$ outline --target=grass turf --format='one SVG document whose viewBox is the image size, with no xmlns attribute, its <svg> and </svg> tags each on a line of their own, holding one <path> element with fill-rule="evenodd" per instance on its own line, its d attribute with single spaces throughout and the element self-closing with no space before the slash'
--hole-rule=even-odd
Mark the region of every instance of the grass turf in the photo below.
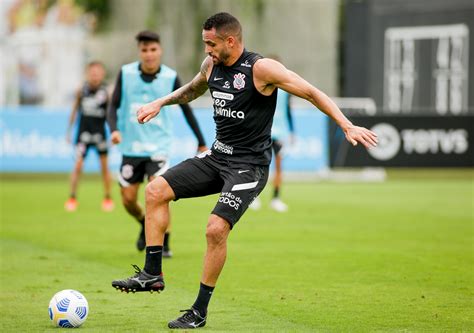
<svg viewBox="0 0 474 333">
<path fill-rule="evenodd" d="M 282 192 L 291 209 L 285 214 L 275 213 L 264 206 L 260 212 L 248 211 L 231 234 L 228 245 L 228 258 L 210 305 L 208 323 L 204 331 L 267 332 L 286 332 L 451 331 L 474 331 L 473 171 L 405 171 L 391 172 L 386 183 L 287 183 Z M 47 307 L 54 292 L 68 288 L 80 290 L 89 301 L 90 314 L 81 331 L 96 332 L 146 332 L 167 331 L 167 322 L 179 315 L 178 310 L 188 308 L 194 300 L 198 290 L 205 244 L 206 219 L 217 197 L 183 200 L 172 204 L 173 231 L 171 243 L 175 258 L 164 261 L 166 291 L 161 294 L 121 294 L 110 286 L 111 280 L 132 275 L 131 262 L 143 266 L 144 256 L 133 248 L 139 228 L 119 205 L 118 188 L 114 193 L 117 209 L 111 213 L 100 212 L 101 184 L 99 178 L 88 176 L 80 183 L 78 212 L 66 213 L 62 208 L 68 191 L 67 176 L 2 175 L 0 184 L 1 254 L 0 300 L 2 317 L 0 327 L 2 332 L 32 331 L 36 332 L 57 331 L 49 321 Z M 264 205 L 269 202 L 271 192 L 268 187 L 262 196 Z"/>
</svg>

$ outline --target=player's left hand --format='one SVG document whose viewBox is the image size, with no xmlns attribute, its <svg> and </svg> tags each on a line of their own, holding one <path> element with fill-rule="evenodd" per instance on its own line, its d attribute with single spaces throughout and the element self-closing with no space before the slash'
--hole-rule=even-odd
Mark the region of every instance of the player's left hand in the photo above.
<svg viewBox="0 0 474 333">
<path fill-rule="evenodd" d="M 355 146 L 359 143 L 363 144 L 365 148 L 375 147 L 378 141 L 377 138 L 377 134 L 363 127 L 351 125 L 344 129 L 343 130 L 345 134 L 347 140 L 354 146 Z"/>
<path fill-rule="evenodd" d="M 144 105 L 137 110 L 137 119 L 140 124 L 143 124 L 147 122 L 158 115 L 160 111 L 161 107 L 161 106 L 158 101 L 159 100 L 157 100 L 150 103 Z"/>
</svg>

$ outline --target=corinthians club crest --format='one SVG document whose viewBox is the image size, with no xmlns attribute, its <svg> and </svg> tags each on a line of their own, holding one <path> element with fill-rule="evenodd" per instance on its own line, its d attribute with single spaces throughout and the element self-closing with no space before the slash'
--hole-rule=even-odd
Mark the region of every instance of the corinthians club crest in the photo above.
<svg viewBox="0 0 474 333">
<path fill-rule="evenodd" d="M 234 79 L 233 84 L 234 88 L 238 89 L 239 90 L 245 87 L 245 74 L 239 73 L 234 75 Z"/>
</svg>

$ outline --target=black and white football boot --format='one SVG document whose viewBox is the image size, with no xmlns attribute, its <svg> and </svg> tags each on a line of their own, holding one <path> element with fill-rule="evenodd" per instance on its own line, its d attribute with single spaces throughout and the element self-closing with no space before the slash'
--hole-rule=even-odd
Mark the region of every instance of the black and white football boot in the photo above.
<svg viewBox="0 0 474 333">
<path fill-rule="evenodd" d="M 184 312 L 184 314 L 175 320 L 169 322 L 168 327 L 172 329 L 193 329 L 197 328 L 204 327 L 206 323 L 206 317 L 202 317 L 196 309 L 190 308 L 192 309 L 182 310 L 179 312 Z"/>
<path fill-rule="evenodd" d="M 136 265 L 132 265 L 135 269 L 136 274 L 129 278 L 122 280 L 116 280 L 112 281 L 112 286 L 118 290 L 122 291 L 135 293 L 136 292 L 150 291 L 151 293 L 155 292 L 153 291 L 160 292 L 164 290 L 165 286 L 163 276 L 163 274 L 157 275 L 151 275 L 142 270 Z"/>
</svg>

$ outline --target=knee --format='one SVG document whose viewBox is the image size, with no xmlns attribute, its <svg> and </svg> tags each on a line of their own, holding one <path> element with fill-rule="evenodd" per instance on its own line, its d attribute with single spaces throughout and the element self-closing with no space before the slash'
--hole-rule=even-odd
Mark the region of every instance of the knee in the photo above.
<svg viewBox="0 0 474 333">
<path fill-rule="evenodd" d="M 147 205 L 152 204 L 157 204 L 166 203 L 172 200 L 173 196 L 171 195 L 172 191 L 168 184 L 162 177 L 158 177 L 146 185 L 145 196 Z"/>
<path fill-rule="evenodd" d="M 137 199 L 135 196 L 127 194 L 127 193 L 122 192 L 122 202 L 125 207 L 132 207 L 136 204 L 137 200 Z"/>
<path fill-rule="evenodd" d="M 82 160 L 78 160 L 75 165 L 74 170 L 76 173 L 80 173 L 82 171 L 82 167 L 83 165 Z"/>
<path fill-rule="evenodd" d="M 102 174 L 107 175 L 109 174 L 109 170 L 107 166 L 108 165 L 103 165 L 101 169 L 102 173 Z"/>
<path fill-rule="evenodd" d="M 229 224 L 224 219 L 214 215 L 209 218 L 208 224 L 206 230 L 206 236 L 208 243 L 219 245 L 226 241 L 230 228 Z"/>
</svg>

